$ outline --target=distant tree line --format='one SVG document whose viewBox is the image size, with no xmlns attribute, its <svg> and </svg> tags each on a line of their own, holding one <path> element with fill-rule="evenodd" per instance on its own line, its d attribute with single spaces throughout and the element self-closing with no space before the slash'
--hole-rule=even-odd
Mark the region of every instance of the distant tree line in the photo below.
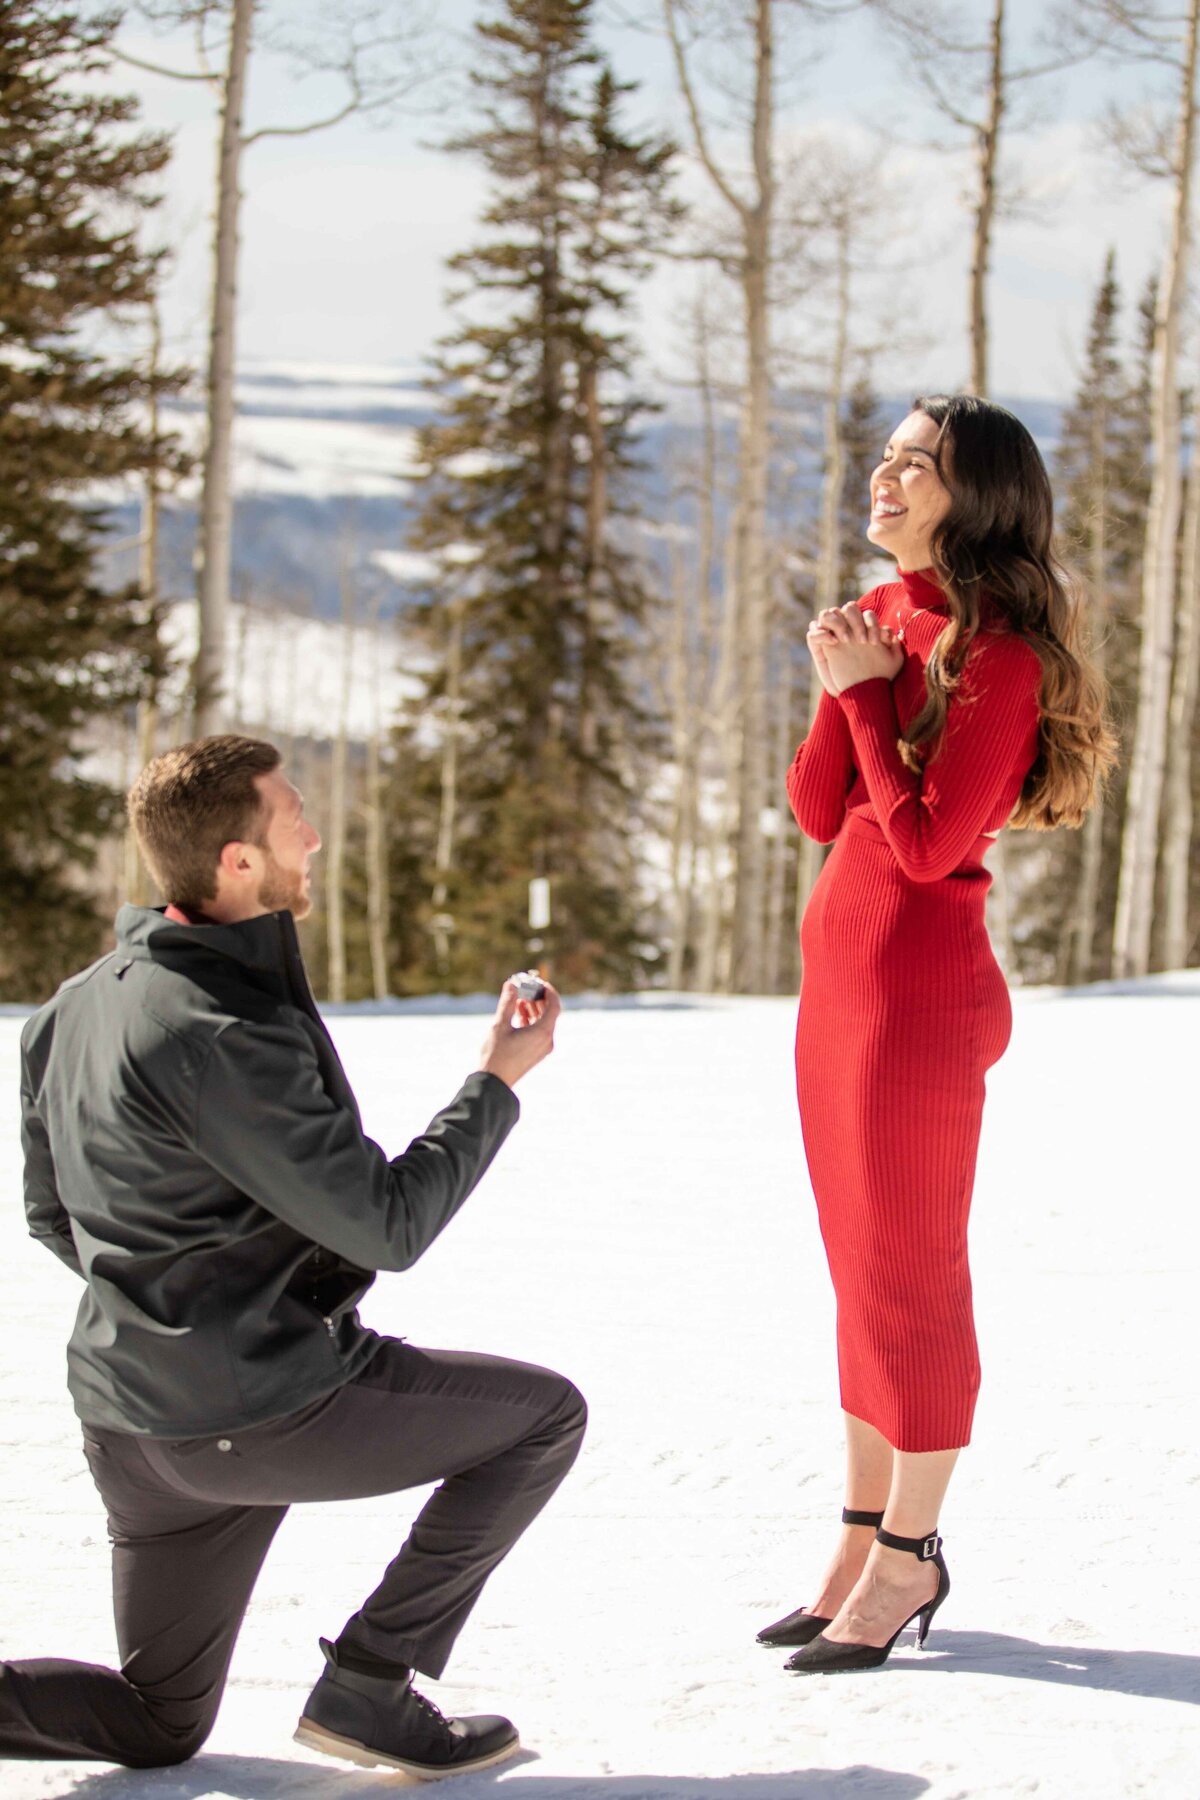
<svg viewBox="0 0 1200 1800">
<path fill-rule="evenodd" d="M 839 29 L 839 14 L 794 0 L 644 0 L 637 21 L 658 33 L 674 78 L 673 131 L 630 122 L 668 111 L 621 78 L 599 46 L 595 0 L 481 0 L 470 56 L 469 116 L 443 146 L 487 171 L 488 206 L 449 270 L 448 326 L 430 370 L 437 417 L 419 439 L 419 515 L 408 546 L 430 571 L 394 631 L 417 690 L 392 718 L 376 697 L 368 730 L 352 730 L 348 696 L 353 659 L 380 653 L 379 599 L 345 547 L 338 706 L 323 735 L 285 734 L 328 838 L 321 905 L 306 929 L 319 985 L 332 998 L 492 987 L 513 966 L 538 959 L 568 988 L 643 986 L 786 993 L 799 979 L 797 923 L 823 859 L 787 816 L 782 780 L 817 697 L 803 644 L 807 619 L 878 578 L 861 532 L 867 479 L 890 424 L 875 388 L 880 348 L 920 350 L 920 318 L 895 319 L 911 224 L 878 159 L 797 127 L 788 63 Z M 157 505 L 187 462 L 158 419 L 185 376 L 165 363 L 153 319 L 165 256 L 146 228 L 170 147 L 118 92 L 123 17 L 30 0 L 0 0 L 0 776 L 0 996 L 36 998 L 102 943 L 110 901 L 150 891 L 121 830 L 119 779 L 155 749 L 201 728 L 260 725 L 228 610 L 241 156 L 263 133 L 321 130 L 363 107 L 386 113 L 436 74 L 431 13 L 346 2 L 313 37 L 279 0 L 139 0 L 141 21 L 195 30 L 197 67 L 169 71 L 213 88 L 219 141 L 198 543 L 199 652 L 183 674 L 167 666 L 158 580 Z M 1198 0 L 1176 14 L 1136 0 L 1070 0 L 1049 38 L 1016 53 L 1007 0 L 961 7 L 862 0 L 924 89 L 951 156 L 971 152 L 963 225 L 972 247 L 965 309 L 972 390 L 989 387 L 991 262 L 1005 215 L 1006 152 L 1021 141 L 1021 96 L 1083 57 L 1150 59 L 1156 99 L 1110 125 L 1114 154 L 1170 194 L 1168 237 L 1152 285 L 1132 303 L 1110 251 L 1052 463 L 1064 549 L 1082 578 L 1093 646 L 1112 684 L 1122 764 L 1083 831 L 1010 834 L 997 849 L 993 937 L 1013 979 L 1078 983 L 1200 961 L 1200 879 L 1195 868 L 1200 652 L 1200 410 L 1191 314 Z M 680 313 L 663 504 L 648 501 L 642 434 L 653 413 L 636 324 L 639 291 L 664 256 L 691 269 L 693 302 Z M 343 82 L 343 99 L 328 116 L 249 126 L 243 101 L 249 58 L 283 31 L 294 56 Z M 141 578 L 121 586 L 101 577 L 112 482 L 141 492 Z M 708 198 L 682 203 L 687 163 Z M 271 612 L 283 659 L 291 615 Z M 550 909 L 530 914 L 530 881 Z"/>
</svg>

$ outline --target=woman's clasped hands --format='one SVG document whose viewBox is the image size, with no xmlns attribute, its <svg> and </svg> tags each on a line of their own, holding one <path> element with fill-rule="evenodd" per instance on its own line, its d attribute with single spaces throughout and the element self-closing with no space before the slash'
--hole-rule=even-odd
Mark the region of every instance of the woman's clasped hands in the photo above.
<svg viewBox="0 0 1200 1800">
<path fill-rule="evenodd" d="M 822 685 L 834 697 L 860 682 L 881 677 L 892 681 L 904 663 L 905 651 L 890 627 L 880 627 L 874 610 L 863 611 L 855 601 L 841 608 L 823 609 L 808 626 L 807 643 Z"/>
</svg>

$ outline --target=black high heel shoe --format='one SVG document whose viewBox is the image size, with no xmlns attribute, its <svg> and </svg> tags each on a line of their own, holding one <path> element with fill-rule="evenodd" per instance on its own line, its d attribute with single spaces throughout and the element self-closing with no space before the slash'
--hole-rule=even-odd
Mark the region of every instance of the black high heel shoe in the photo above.
<svg viewBox="0 0 1200 1800">
<path fill-rule="evenodd" d="M 932 1619 L 949 1592 L 950 1582 L 947 1567 L 941 1554 L 942 1540 L 936 1531 L 923 1538 L 900 1537 L 880 1527 L 876 1534 L 877 1540 L 888 1547 L 914 1554 L 921 1562 L 933 1562 L 938 1574 L 936 1593 L 912 1614 L 883 1646 L 831 1641 L 820 1635 L 790 1657 L 785 1666 L 788 1671 L 805 1674 L 870 1669 L 882 1665 L 887 1659 L 902 1631 L 918 1620 L 917 1647 L 923 1649 Z"/>
<path fill-rule="evenodd" d="M 793 1647 L 807 1644 L 821 1633 L 831 1620 L 800 1608 L 759 1632 L 756 1639 L 759 1644 L 772 1648 Z M 883 1513 L 843 1508 L 842 1523 L 846 1525 L 867 1526 L 876 1529 L 882 1525 Z"/>
</svg>

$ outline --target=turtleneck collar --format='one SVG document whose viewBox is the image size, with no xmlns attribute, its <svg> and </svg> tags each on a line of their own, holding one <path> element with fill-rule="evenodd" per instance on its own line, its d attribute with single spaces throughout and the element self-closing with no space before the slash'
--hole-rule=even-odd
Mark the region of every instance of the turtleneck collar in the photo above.
<svg viewBox="0 0 1200 1800">
<path fill-rule="evenodd" d="M 915 608 L 949 610 L 944 590 L 937 583 L 932 568 L 919 571 L 897 570 L 897 576 L 910 602 Z"/>
</svg>

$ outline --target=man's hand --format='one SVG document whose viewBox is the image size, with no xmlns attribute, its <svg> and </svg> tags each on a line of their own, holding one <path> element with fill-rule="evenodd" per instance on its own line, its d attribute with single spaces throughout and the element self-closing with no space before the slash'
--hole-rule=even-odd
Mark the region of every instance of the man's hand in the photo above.
<svg viewBox="0 0 1200 1800">
<path fill-rule="evenodd" d="M 552 986 L 546 984 L 543 998 L 537 1001 L 518 1001 L 513 981 L 507 980 L 502 988 L 496 1014 L 482 1050 L 480 1069 L 495 1075 L 510 1087 L 552 1051 L 554 1027 L 561 1009 L 560 997 Z"/>
</svg>

